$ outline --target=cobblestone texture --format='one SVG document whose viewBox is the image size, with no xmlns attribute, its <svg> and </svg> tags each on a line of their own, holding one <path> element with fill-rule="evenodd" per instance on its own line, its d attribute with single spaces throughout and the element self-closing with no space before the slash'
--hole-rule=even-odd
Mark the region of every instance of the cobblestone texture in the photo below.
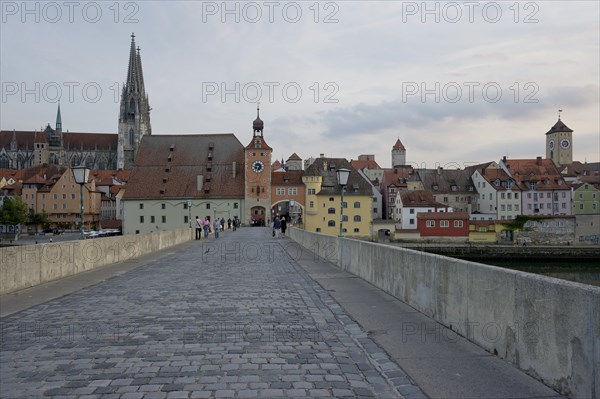
<svg viewBox="0 0 600 399">
<path fill-rule="evenodd" d="M 418 392 L 405 375 L 323 289 L 306 275 L 292 258 L 299 255 L 300 248 L 290 240 L 274 240 L 265 228 L 246 228 L 223 234 L 219 240 L 212 239 L 184 244 L 163 260 L 156 260 L 130 272 L 61 298 L 26 310 L 3 319 L 1 323 L 0 396 L 4 398 L 192 398 L 363 397 L 398 398 L 401 392 Z"/>
</svg>

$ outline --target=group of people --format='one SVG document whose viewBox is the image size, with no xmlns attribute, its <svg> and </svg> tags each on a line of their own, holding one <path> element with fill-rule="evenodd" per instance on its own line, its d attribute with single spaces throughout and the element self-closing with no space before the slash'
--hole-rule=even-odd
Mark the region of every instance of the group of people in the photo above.
<svg viewBox="0 0 600 399">
<path fill-rule="evenodd" d="M 278 216 L 274 219 L 273 224 L 273 237 L 280 238 L 285 238 L 285 234 L 287 229 L 287 220 L 285 216 L 281 216 L 281 217 Z"/>
<path fill-rule="evenodd" d="M 204 238 L 208 238 L 211 231 L 214 233 L 214 238 L 219 238 L 219 232 L 225 230 L 225 224 L 227 223 L 227 228 L 231 230 L 232 226 L 234 231 L 236 231 L 240 224 L 240 221 L 237 217 L 233 219 L 229 218 L 226 222 L 223 218 L 217 218 L 211 223 L 210 217 L 206 216 L 203 220 L 196 216 L 195 223 L 195 229 L 196 233 L 195 238 L 196 240 L 200 240 L 203 232 Z"/>
</svg>

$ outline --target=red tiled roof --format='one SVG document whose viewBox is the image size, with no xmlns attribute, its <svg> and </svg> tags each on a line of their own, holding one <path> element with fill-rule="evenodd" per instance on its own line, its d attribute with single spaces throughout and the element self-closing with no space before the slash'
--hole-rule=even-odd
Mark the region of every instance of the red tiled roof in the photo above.
<svg viewBox="0 0 600 399">
<path fill-rule="evenodd" d="M 374 159 L 366 159 L 364 160 L 351 160 L 352 167 L 353 166 L 356 170 L 361 169 L 361 170 L 365 168 L 370 169 L 381 169 L 381 168 Z"/>
<path fill-rule="evenodd" d="M 136 163 L 131 173 L 123 199 L 164 199 L 187 198 L 243 198 L 245 185 L 243 146 L 233 134 L 197 134 L 193 135 L 159 135 L 143 136 L 136 159 Z M 202 175 L 202 188 L 198 190 L 198 177 Z"/>
<path fill-rule="evenodd" d="M 285 172 L 272 172 L 271 179 L 271 185 L 302 185 L 302 179 L 303 171 L 287 171 Z"/>
<path fill-rule="evenodd" d="M 406 149 L 399 139 L 399 137 L 393 147 L 393 150 L 403 150 L 405 151 Z"/>
<path fill-rule="evenodd" d="M 417 215 L 417 219 L 423 219 L 438 220 L 442 219 L 446 220 L 465 219 L 469 219 L 469 214 L 466 212 L 418 212 Z"/>
<path fill-rule="evenodd" d="M 401 199 L 403 207 L 430 207 L 447 208 L 448 206 L 437 202 L 434 200 L 432 192 L 425 190 L 417 190 L 407 191 L 405 190 L 400 192 Z"/>
<path fill-rule="evenodd" d="M 543 159 L 539 157 L 536 159 L 508 159 L 503 162 L 515 180 L 521 183 L 535 182 L 538 183 L 536 189 L 541 190 L 569 189 L 571 185 L 563 179 L 554 163 L 551 159 Z"/>
</svg>

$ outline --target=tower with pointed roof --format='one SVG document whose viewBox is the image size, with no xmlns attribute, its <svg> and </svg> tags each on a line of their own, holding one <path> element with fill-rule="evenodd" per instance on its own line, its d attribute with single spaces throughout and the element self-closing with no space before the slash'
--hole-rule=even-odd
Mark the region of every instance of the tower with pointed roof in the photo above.
<svg viewBox="0 0 600 399">
<path fill-rule="evenodd" d="M 260 109 L 257 105 L 257 117 L 253 122 L 253 136 L 251 142 L 244 148 L 245 164 L 245 207 L 244 214 L 247 220 L 241 220 L 245 223 L 260 222 L 268 223 L 272 219 L 271 210 L 271 190 L 272 148 L 268 146 L 264 138 L 264 123 L 260 118 Z"/>
<path fill-rule="evenodd" d="M 400 138 L 398 138 L 392 149 L 391 153 L 392 161 L 392 167 L 401 166 L 405 165 L 406 163 L 406 149 L 399 139 Z"/>
<path fill-rule="evenodd" d="M 562 165 L 571 164 L 573 161 L 573 130 L 567 127 L 562 121 L 560 115 L 561 110 L 559 110 L 558 120 L 546 134 L 546 159 L 552 159 L 557 166 Z"/>
<path fill-rule="evenodd" d="M 133 167 L 140 142 L 143 136 L 151 134 L 150 113 L 151 109 L 149 105 L 148 97 L 145 91 L 142 67 L 139 47 L 136 48 L 135 39 L 135 35 L 132 33 L 127 78 L 122 91 L 120 107 L 118 134 L 117 169 L 129 169 Z"/>
</svg>

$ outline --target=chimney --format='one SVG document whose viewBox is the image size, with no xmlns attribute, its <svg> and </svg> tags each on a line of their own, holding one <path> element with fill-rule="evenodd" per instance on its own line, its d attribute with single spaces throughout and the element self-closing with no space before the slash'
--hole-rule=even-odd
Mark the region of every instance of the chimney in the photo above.
<svg viewBox="0 0 600 399">
<path fill-rule="evenodd" d="M 324 153 L 320 153 L 320 158 L 324 158 Z"/>
<path fill-rule="evenodd" d="M 504 155 L 502 160 L 504 164 L 505 162 L 506 164 L 507 159 L 506 155 L 505 157 Z"/>
<path fill-rule="evenodd" d="M 538 156 L 536 159 L 536 164 L 539 166 L 543 165 L 542 164 L 542 160 L 541 156 Z"/>
</svg>

